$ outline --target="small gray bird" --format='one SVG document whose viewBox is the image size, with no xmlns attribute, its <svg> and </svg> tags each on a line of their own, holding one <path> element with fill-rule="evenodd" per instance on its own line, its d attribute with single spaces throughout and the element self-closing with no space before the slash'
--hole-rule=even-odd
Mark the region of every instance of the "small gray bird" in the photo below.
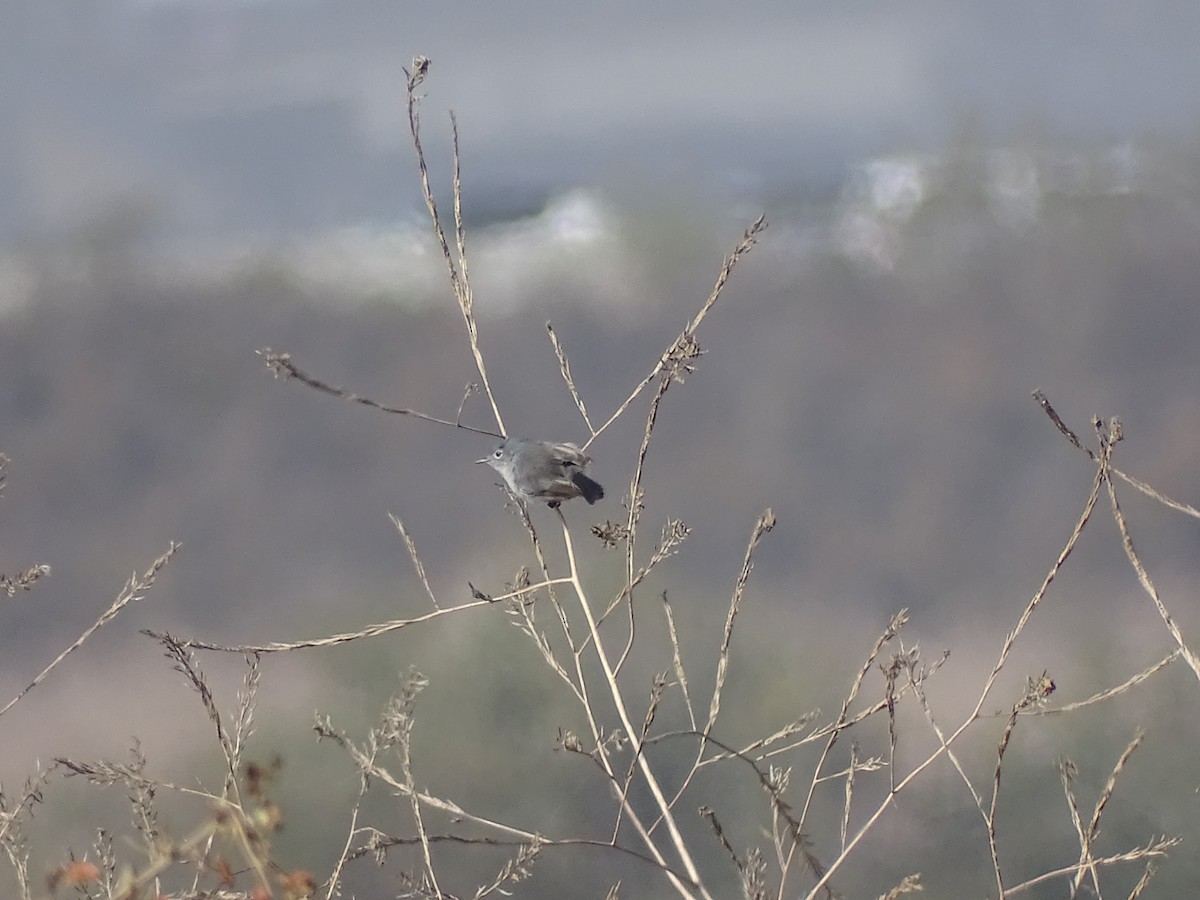
<svg viewBox="0 0 1200 900">
<path fill-rule="evenodd" d="M 582 496 L 589 505 L 604 497 L 604 487 L 583 472 L 590 460 L 575 444 L 538 441 L 521 438 L 508 438 L 500 443 L 489 456 L 475 462 L 489 465 L 501 475 L 512 493 L 524 500 L 539 499 L 545 501 L 551 509 L 558 507 L 561 501 Z"/>
</svg>

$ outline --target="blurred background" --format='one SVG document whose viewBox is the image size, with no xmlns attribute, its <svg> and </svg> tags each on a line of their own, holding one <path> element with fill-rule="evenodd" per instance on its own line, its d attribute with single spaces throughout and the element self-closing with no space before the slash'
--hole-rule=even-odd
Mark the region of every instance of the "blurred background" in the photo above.
<svg viewBox="0 0 1200 900">
<path fill-rule="evenodd" d="M 433 60 L 421 108 L 427 156 L 449 211 L 449 109 L 459 118 L 469 252 L 484 354 L 509 430 L 534 437 L 583 440 L 588 434 L 562 382 L 543 324 L 554 321 L 593 419 L 607 418 L 707 297 L 725 255 L 760 211 L 771 224 L 698 334 L 706 356 L 664 402 L 648 459 L 643 536 L 680 517 L 694 534 L 641 594 L 643 655 L 629 673 L 631 696 L 645 696 L 652 673 L 669 668 L 656 595 L 670 591 L 696 684 L 710 684 L 725 609 L 755 518 L 769 505 L 780 523 L 762 545 L 736 640 L 722 739 L 744 743 L 819 707 L 832 717 L 868 649 L 896 609 L 912 609 L 905 645 L 952 656 L 928 687 L 943 727 L 956 725 L 1077 520 L 1094 473 L 1029 397 L 1039 387 L 1086 440 L 1092 415 L 1120 415 L 1127 435 L 1115 462 L 1181 501 L 1200 501 L 1200 58 L 1200 6 L 1186 2 L 798 3 L 419 4 L 368 0 L 5 0 L 0 20 L 0 450 L 12 459 L 0 509 L 0 572 L 47 562 L 53 575 L 5 604 L 0 632 L 0 703 L 17 693 L 174 539 L 184 546 L 151 593 L 96 636 L 1 720 L 0 774 L 9 790 L 53 756 L 124 758 L 136 736 L 158 777 L 219 783 L 220 759 L 201 705 L 141 628 L 231 643 L 302 639 L 427 611 L 429 603 L 387 513 L 406 520 L 442 605 L 468 600 L 467 580 L 495 594 L 533 557 L 489 470 L 471 465 L 491 439 L 344 404 L 269 375 L 254 350 L 270 345 L 318 376 L 381 401 L 451 418 L 475 371 L 421 201 L 406 117 L 403 68 L 419 53 Z M 314 708 L 360 736 L 411 665 L 432 679 L 418 702 L 417 779 L 476 811 L 566 837 L 590 816 L 605 835 L 607 796 L 590 769 L 553 751 L 557 729 L 585 726 L 503 610 L 495 607 L 351 646 L 267 659 L 252 755 L 285 759 L 277 797 L 289 821 L 277 844 L 284 864 L 325 873 L 340 850 L 357 782 L 351 761 L 310 734 Z M 1138 726 L 1148 731 L 1107 814 L 1101 852 L 1118 853 L 1162 833 L 1198 837 L 1196 678 L 1176 663 L 1136 690 L 1081 715 L 1023 721 L 1013 742 L 999 828 L 1014 882 L 1079 856 L 1054 763 L 1074 758 L 1086 810 Z M 1005 671 L 989 709 L 1010 707 L 1030 677 L 1049 669 L 1063 702 L 1082 699 L 1162 659 L 1173 647 L 1126 561 L 1112 519 L 1098 514 Z M 919 870 L 932 897 L 978 896 L 995 889 L 982 822 L 957 774 L 941 765 L 875 831 L 837 884 L 849 896 L 875 896 Z M 1199 635 L 1200 524 L 1122 489 L 1136 544 L 1186 637 Z M 96 825 L 125 828 L 120 798 L 56 781 L 34 825 L 34 871 L 87 846 Z M 619 877 L 635 896 L 666 896 L 656 875 L 595 852 L 568 852 L 541 862 L 523 896 L 600 896 Z M 620 519 L 647 407 L 641 403 L 593 445 L 594 474 L 609 490 L 602 505 L 566 510 L 580 537 L 593 522 Z M 735 846 L 761 845 L 766 804 L 744 773 L 702 786 L 695 800 L 726 810 Z M 1180 896 L 1200 878 L 1200 862 L 1185 849 L 1162 865 L 1156 896 Z M 620 585 L 622 557 L 588 541 L 584 566 L 602 595 Z M 231 712 L 243 661 L 206 654 L 200 662 Z M 964 752 L 980 785 L 990 784 L 998 726 Z M 399 891 L 394 872 L 360 863 L 353 882 L 367 896 Z M 917 714 L 900 728 L 901 764 L 932 746 Z M 736 890 L 715 841 L 692 822 L 716 883 Z M 397 834 L 412 830 L 386 798 L 369 812 Z M 837 855 L 833 828 L 813 831 L 818 858 Z M 887 746 L 884 726 L 863 733 L 864 755 Z M 487 404 L 474 397 L 463 418 L 489 428 Z M 1109 882 L 1127 894 L 1141 872 L 1133 865 Z M 827 821 L 836 822 L 842 789 L 829 784 Z M 554 550 L 553 519 L 534 514 Z"/>
</svg>

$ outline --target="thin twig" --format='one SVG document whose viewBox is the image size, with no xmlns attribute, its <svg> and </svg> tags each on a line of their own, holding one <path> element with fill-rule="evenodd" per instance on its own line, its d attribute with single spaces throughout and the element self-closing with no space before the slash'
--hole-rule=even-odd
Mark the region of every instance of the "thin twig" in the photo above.
<svg viewBox="0 0 1200 900">
<path fill-rule="evenodd" d="M 1037 715 L 1042 716 L 1058 714 L 1074 711 L 1112 698 L 1125 692 L 1147 680 L 1175 660 L 1180 657 L 1181 651 L 1177 650 L 1118 685 L 1099 692 L 1083 700 L 1057 707 L 1023 710 L 1022 715 Z"/>
<path fill-rule="evenodd" d="M 134 574 L 108 609 L 69 646 L 64 650 L 48 665 L 23 689 L 0 710 L 0 716 L 7 712 L 29 692 L 44 680 L 54 668 L 60 664 L 66 657 L 77 649 L 100 628 L 114 619 L 125 607 L 142 599 L 153 584 L 158 574 L 179 549 L 180 545 L 172 541 L 165 552 L 157 558 L 142 575 Z"/>
<path fill-rule="evenodd" d="M 490 606 L 547 585 L 569 583 L 569 578 L 559 578 L 517 591 L 438 609 L 422 615 L 406 619 L 399 619 L 368 626 L 358 631 L 341 633 L 314 639 L 291 642 L 272 642 L 264 644 L 227 646 L 194 639 L 184 639 L 177 641 L 181 646 L 193 649 L 244 654 L 253 653 L 272 653 L 311 648 L 331 646 L 388 633 L 466 610 Z M 166 634 L 146 629 L 142 633 L 157 640 L 162 640 Z"/>
<path fill-rule="evenodd" d="M 1100 867 L 1113 865 L 1119 863 L 1166 856 L 1168 850 L 1182 843 L 1182 839 L 1177 837 L 1168 838 L 1164 837 L 1149 842 L 1144 846 L 1135 848 L 1126 852 L 1095 859 L 1093 864 Z M 1016 894 L 1046 882 L 1057 880 L 1063 877 L 1072 875 L 1079 871 L 1080 865 L 1076 864 L 1049 871 L 1007 889 L 1006 896 L 1010 897 Z"/>
<path fill-rule="evenodd" d="M 636 622 L 633 593 L 636 583 L 650 570 L 648 565 L 640 577 L 635 571 L 635 560 L 637 532 L 642 507 L 643 491 L 641 485 L 644 472 L 644 467 L 661 402 L 671 383 L 670 377 L 665 376 L 660 379 L 660 383 L 650 404 L 629 489 L 625 542 L 626 581 L 621 594 L 602 615 L 602 621 L 617 604 L 622 601 L 627 604 L 628 630 L 625 646 L 618 659 L 615 671 L 619 674 L 632 648 L 636 635 Z"/>
<path fill-rule="evenodd" d="M 650 371 L 600 427 L 595 429 L 590 439 L 580 448 L 586 451 L 589 445 L 621 416 L 628 407 L 661 372 L 678 364 L 678 358 L 673 356 L 672 352 L 692 341 L 696 330 L 718 300 L 734 268 L 740 259 L 752 249 L 761 233 L 767 226 L 765 215 L 760 215 L 743 234 L 742 238 L 731 254 L 726 259 L 709 297 L 684 330 L 675 340 Z"/>
<path fill-rule="evenodd" d="M 1170 635 L 1177 645 L 1180 654 L 1198 679 L 1200 679 L 1200 658 L 1187 646 L 1181 631 L 1162 601 L 1160 596 L 1147 571 L 1136 552 L 1128 523 L 1122 512 L 1113 483 L 1110 478 L 1107 483 L 1112 512 L 1121 534 L 1123 547 L 1129 561 L 1135 571 L 1143 589 L 1153 602 Z"/>
<path fill-rule="evenodd" d="M 747 546 L 741 570 L 736 581 L 727 613 L 718 654 L 717 670 L 707 720 L 703 730 L 706 735 L 711 734 L 720 710 L 722 692 L 728 673 L 730 650 L 735 620 L 740 610 L 743 597 L 753 566 L 753 555 L 763 536 L 774 528 L 776 520 L 772 510 L 769 508 L 764 511 L 755 524 L 751 537 Z"/>
<path fill-rule="evenodd" d="M 1200 509 L 1164 495 L 1147 483 L 1117 468 L 1110 465 L 1109 472 L 1128 483 L 1139 491 L 1166 506 L 1195 518 L 1200 518 Z M 1041 390 L 1034 390 L 1033 396 L 1059 430 L 1072 444 L 1094 461 L 1099 461 L 1096 452 L 1083 445 L 1076 434 L 1066 425 Z"/>
<path fill-rule="evenodd" d="M 406 528 L 402 520 L 396 516 L 389 513 L 389 518 L 400 533 L 405 543 L 416 572 L 435 610 L 441 608 L 428 580 L 424 566 L 415 547 L 415 543 Z"/>
<path fill-rule="evenodd" d="M 461 419 L 468 399 L 479 390 L 478 384 L 471 382 L 465 386 L 462 398 L 460 401 L 455 420 L 455 426 L 461 425 Z"/>
<path fill-rule="evenodd" d="M 428 834 L 430 845 L 440 843 L 497 848 L 525 846 L 536 841 L 545 847 L 582 847 L 613 851 L 648 865 L 661 872 L 670 872 L 679 878 L 684 878 L 683 873 L 673 870 L 651 857 L 631 848 L 612 844 L 607 841 L 584 838 L 564 838 L 554 839 L 529 831 L 529 839 L 519 838 L 469 837 L 458 834 Z M 388 835 L 371 828 L 361 828 L 358 832 L 372 834 L 373 838 L 368 845 L 355 848 L 347 857 L 351 861 L 379 852 L 383 848 L 394 846 L 415 846 L 420 840 L 415 837 L 397 837 Z"/>
<path fill-rule="evenodd" d="M 229 735 L 211 690 L 191 648 L 185 646 L 169 634 L 165 634 L 159 639 L 165 650 L 165 655 L 174 662 L 176 670 L 185 676 L 199 697 L 206 712 L 215 729 L 218 742 L 226 763 L 225 791 L 231 790 L 231 785 L 236 785 L 237 769 L 233 741 Z"/>
<path fill-rule="evenodd" d="M 679 685 L 690 724 L 693 730 L 697 730 L 697 723 L 694 708 L 689 694 L 688 687 L 676 625 L 672 608 L 665 589 L 661 595 L 662 602 L 672 648 L 672 661 L 677 683 Z"/>
<path fill-rule="evenodd" d="M 1090 875 L 1097 896 L 1100 896 L 1098 874 L 1092 851 L 1092 846 L 1099 832 L 1100 819 L 1115 789 L 1117 780 L 1132 756 L 1144 739 L 1144 732 L 1139 730 L 1120 756 L 1108 778 L 1095 805 L 1092 817 L 1086 829 L 1082 831 L 1081 850 L 1078 870 L 1072 883 L 1071 898 L 1075 897 L 1081 888 L 1085 872 Z"/>
<path fill-rule="evenodd" d="M 389 406 L 325 382 L 299 368 L 294 362 L 290 353 L 278 353 L 267 347 L 255 352 L 264 359 L 266 365 L 276 377 L 292 378 L 316 390 L 347 401 L 379 410 L 385 413 L 409 416 L 433 423 L 494 437 L 503 437 L 503 435 L 488 429 L 484 429 L 462 424 L 460 420 L 462 410 L 460 405 L 459 418 L 453 421 L 432 416 L 409 408 Z"/>
<path fill-rule="evenodd" d="M 998 742 L 996 763 L 993 775 L 993 790 L 990 805 L 985 817 L 990 855 L 998 889 L 998 896 L 1003 900 L 1006 894 L 1001 867 L 996 829 L 996 819 L 1001 786 L 1002 768 L 1005 754 L 1017 725 L 1021 710 L 1043 702 L 1055 688 L 1053 681 L 1044 673 L 1039 678 L 1031 679 L 1024 694 L 1012 707 L 1005 727 Z"/>
<path fill-rule="evenodd" d="M 590 419 L 584 402 L 574 382 L 567 356 L 551 323 L 547 321 L 546 326 L 560 369 L 561 374 L 572 397 L 578 408 L 591 435 L 596 433 Z"/>
<path fill-rule="evenodd" d="M 442 251 L 450 283 L 466 327 L 470 347 L 484 392 L 488 398 L 501 436 L 507 434 L 479 346 L 477 322 L 473 310 L 473 296 L 469 283 L 465 249 L 465 239 L 461 209 L 461 177 L 457 122 L 451 113 L 453 161 L 453 196 L 458 256 L 457 262 L 451 251 L 440 217 L 430 181 L 427 164 L 420 135 L 419 110 L 420 97 L 415 90 L 423 83 L 430 63 L 427 57 L 419 56 L 413 60 L 412 71 L 405 69 L 409 126 L 418 165 L 423 194 L 435 236 Z"/>
</svg>

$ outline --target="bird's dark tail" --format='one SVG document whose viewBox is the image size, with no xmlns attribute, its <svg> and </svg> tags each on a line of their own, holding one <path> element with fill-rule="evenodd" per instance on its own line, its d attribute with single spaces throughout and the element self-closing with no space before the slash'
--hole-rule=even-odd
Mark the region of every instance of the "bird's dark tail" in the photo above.
<svg viewBox="0 0 1200 900">
<path fill-rule="evenodd" d="M 604 488 L 597 482 L 581 472 L 576 471 L 570 474 L 573 482 L 579 489 L 583 497 L 589 505 L 594 504 L 598 500 L 604 498 Z"/>
</svg>

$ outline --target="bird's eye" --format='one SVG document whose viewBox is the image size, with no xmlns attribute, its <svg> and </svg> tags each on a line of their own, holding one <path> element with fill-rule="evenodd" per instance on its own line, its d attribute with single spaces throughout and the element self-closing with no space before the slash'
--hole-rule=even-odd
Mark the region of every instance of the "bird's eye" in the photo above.
<svg viewBox="0 0 1200 900">
<path fill-rule="evenodd" d="M 497 448 L 492 454 L 493 458 L 498 459 L 502 458 L 503 452 L 501 448 Z"/>
</svg>

